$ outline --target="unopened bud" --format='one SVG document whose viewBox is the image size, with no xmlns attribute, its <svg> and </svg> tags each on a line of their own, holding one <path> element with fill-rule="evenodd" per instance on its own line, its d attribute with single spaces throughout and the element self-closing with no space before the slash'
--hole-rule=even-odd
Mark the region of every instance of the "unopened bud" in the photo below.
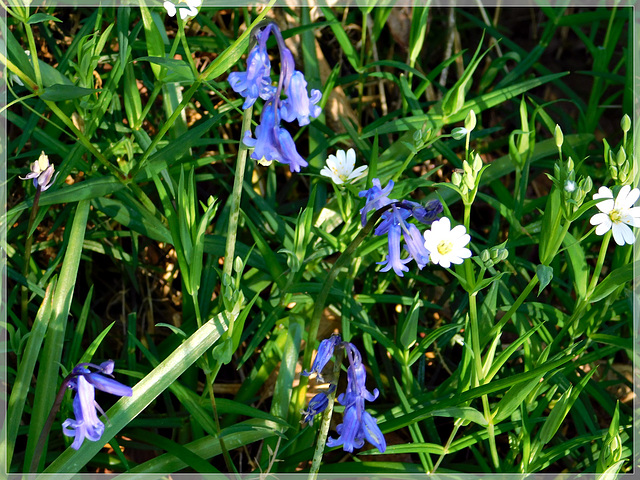
<svg viewBox="0 0 640 480">
<path fill-rule="evenodd" d="M 593 184 L 592 179 L 588 176 L 583 180 L 585 181 L 581 182 L 580 189 L 585 192 L 585 194 L 589 193 L 592 189 L 593 188 Z"/>
<path fill-rule="evenodd" d="M 563 133 L 559 125 L 556 125 L 554 133 L 555 142 L 557 147 L 558 148 L 562 147 L 563 143 Z"/>
<path fill-rule="evenodd" d="M 616 167 L 614 166 L 616 165 L 610 165 L 609 170 L 610 175 L 613 180 L 617 180 L 618 178 L 618 172 Z"/>
<path fill-rule="evenodd" d="M 464 160 L 463 163 L 463 168 L 465 175 L 469 176 L 473 176 L 473 170 L 467 160 Z"/>
<path fill-rule="evenodd" d="M 481 252 L 480 257 L 483 262 L 486 262 L 490 260 L 491 256 L 489 251 L 485 249 Z"/>
<path fill-rule="evenodd" d="M 466 137 L 468 131 L 466 128 L 462 127 L 457 127 L 452 130 L 451 135 L 455 140 L 460 140 Z"/>
<path fill-rule="evenodd" d="M 465 123 L 465 127 L 469 132 L 471 131 L 475 128 L 476 124 L 476 115 L 474 111 L 475 110 L 470 110 L 465 120 L 464 125 Z"/>
<path fill-rule="evenodd" d="M 466 175 L 465 174 L 464 179 L 465 185 L 467 186 L 469 190 L 473 190 L 475 186 L 475 180 L 472 176 Z"/>
<path fill-rule="evenodd" d="M 473 163 L 473 168 L 474 172 L 478 172 L 482 169 L 483 163 L 482 159 L 479 154 L 476 153 Z"/>
<path fill-rule="evenodd" d="M 456 171 L 452 172 L 451 181 L 454 185 L 459 186 L 461 186 L 460 185 L 462 181 L 462 176 Z"/>
<path fill-rule="evenodd" d="M 575 166 L 574 163 L 574 162 L 570 156 L 567 160 L 567 169 L 569 172 L 573 171 Z"/>
<path fill-rule="evenodd" d="M 625 150 L 621 147 L 618 152 L 616 156 L 616 162 L 618 166 L 622 166 L 626 161 L 627 158 Z"/>
<path fill-rule="evenodd" d="M 624 133 L 626 133 L 630 130 L 631 126 L 631 121 L 629 115 L 626 114 L 622 117 L 620 125 Z"/>
</svg>

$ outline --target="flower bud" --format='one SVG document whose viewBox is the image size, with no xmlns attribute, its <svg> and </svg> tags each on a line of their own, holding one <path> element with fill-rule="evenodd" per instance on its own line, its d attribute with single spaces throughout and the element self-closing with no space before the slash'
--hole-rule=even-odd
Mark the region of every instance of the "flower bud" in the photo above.
<svg viewBox="0 0 640 480">
<path fill-rule="evenodd" d="M 476 153 L 475 156 L 473 163 L 473 168 L 474 172 L 478 172 L 482 169 L 483 163 L 482 159 L 479 154 Z"/>
<path fill-rule="evenodd" d="M 631 122 L 630 118 L 628 114 L 626 114 L 622 117 L 620 125 L 624 133 L 626 133 L 630 130 L 631 126 Z"/>
<path fill-rule="evenodd" d="M 469 175 L 465 175 L 464 178 L 465 186 L 467 186 L 469 190 L 473 190 L 475 186 L 475 178 Z"/>
<path fill-rule="evenodd" d="M 475 110 L 470 110 L 465 120 L 464 125 L 465 123 L 465 127 L 469 132 L 471 131 L 475 128 L 476 124 L 476 115 L 474 111 Z"/>
<path fill-rule="evenodd" d="M 465 175 L 469 176 L 473 176 L 473 170 L 467 160 L 464 160 L 463 163 L 463 168 Z"/>
<path fill-rule="evenodd" d="M 466 137 L 467 133 L 469 133 L 467 129 L 463 127 L 457 127 L 452 130 L 451 135 L 455 140 L 460 140 Z"/>
<path fill-rule="evenodd" d="M 485 249 L 481 252 L 480 257 L 483 262 L 486 262 L 490 260 L 491 256 L 489 251 Z"/>
<path fill-rule="evenodd" d="M 462 176 L 456 171 L 452 172 L 451 181 L 455 186 L 460 186 L 460 185 L 462 181 Z"/>
<path fill-rule="evenodd" d="M 573 171 L 575 166 L 574 163 L 574 162 L 570 156 L 567 160 L 567 169 L 569 172 Z"/>
<path fill-rule="evenodd" d="M 617 155 L 616 156 L 616 162 L 618 166 L 622 166 L 626 161 L 627 157 L 624 148 L 620 148 Z"/>
<path fill-rule="evenodd" d="M 618 178 L 618 172 L 616 167 L 614 166 L 616 165 L 610 165 L 609 170 L 610 175 L 613 180 L 617 180 Z"/>
<path fill-rule="evenodd" d="M 557 148 L 561 148 L 563 144 L 563 133 L 559 125 L 556 125 L 555 129 L 554 134 L 555 141 Z"/>
</svg>

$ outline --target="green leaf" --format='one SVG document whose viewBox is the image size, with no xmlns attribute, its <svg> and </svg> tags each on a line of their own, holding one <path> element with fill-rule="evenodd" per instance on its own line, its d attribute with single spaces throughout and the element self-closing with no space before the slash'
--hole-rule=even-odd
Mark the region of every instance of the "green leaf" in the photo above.
<svg viewBox="0 0 640 480">
<path fill-rule="evenodd" d="M 635 262 L 618 268 L 612 272 L 601 282 L 597 286 L 588 300 L 591 302 L 596 302 L 603 299 L 609 295 L 620 286 L 630 283 L 634 278 L 634 269 L 640 269 L 640 261 Z"/>
<path fill-rule="evenodd" d="M 39 97 L 43 100 L 56 102 L 58 101 L 69 100 L 83 97 L 92 94 L 92 93 L 101 91 L 101 89 L 90 89 L 73 85 L 59 84 L 54 84 L 44 89 L 44 93 Z"/>
<path fill-rule="evenodd" d="M 482 426 L 487 426 L 488 422 L 484 417 L 481 412 L 471 407 L 449 407 L 447 408 L 433 411 L 431 416 L 451 417 L 453 418 L 466 420 L 470 422 L 476 423 Z"/>
<path fill-rule="evenodd" d="M 146 56 L 135 59 L 138 61 L 146 61 L 150 63 L 166 67 L 169 72 L 161 79 L 165 82 L 193 82 L 195 79 L 193 72 L 189 64 L 184 60 L 162 57 Z"/>
<path fill-rule="evenodd" d="M 161 322 L 154 325 L 157 327 L 163 327 L 168 328 L 174 333 L 180 335 L 184 338 L 187 338 L 187 334 L 181 329 L 173 325 Z"/>
<path fill-rule="evenodd" d="M 539 287 L 538 296 L 546 286 L 550 283 L 553 278 L 553 268 L 549 266 L 545 265 L 537 265 L 536 269 L 536 273 L 540 282 Z"/>
<path fill-rule="evenodd" d="M 493 415 L 493 422 L 497 424 L 508 418 L 517 409 L 518 409 L 526 397 L 539 383 L 544 374 L 540 374 L 523 384 L 515 384 L 508 390 L 495 408 Z"/>
<path fill-rule="evenodd" d="M 48 21 L 62 22 L 62 20 L 54 16 L 48 14 L 42 13 L 35 13 L 28 18 L 27 23 L 31 25 Z"/>
<path fill-rule="evenodd" d="M 398 326 L 398 343 L 406 350 L 407 350 L 416 343 L 418 322 L 420 310 L 421 302 L 419 298 L 421 292 L 417 292 L 413 300 L 411 307 Z"/>
</svg>

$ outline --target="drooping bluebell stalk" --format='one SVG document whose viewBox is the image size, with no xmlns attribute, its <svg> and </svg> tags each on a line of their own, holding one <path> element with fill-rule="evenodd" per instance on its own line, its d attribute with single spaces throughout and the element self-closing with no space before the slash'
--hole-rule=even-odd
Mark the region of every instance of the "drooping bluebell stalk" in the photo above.
<svg viewBox="0 0 640 480">
<path fill-rule="evenodd" d="M 414 259 L 420 270 L 429 262 L 430 253 L 426 248 L 421 234 L 416 225 L 407 221 L 412 217 L 424 224 L 431 224 L 443 210 L 442 204 L 435 199 L 424 206 L 416 202 L 406 200 L 398 201 L 387 197 L 395 185 L 391 180 L 383 190 L 379 179 L 374 178 L 372 188 L 360 192 L 358 196 L 366 198 L 366 205 L 360 210 L 362 225 L 366 225 L 367 212 L 388 206 L 388 210 L 382 214 L 382 221 L 374 231 L 375 235 L 388 235 L 388 253 L 385 260 L 377 263 L 383 265 L 382 272 L 393 270 L 397 275 L 402 277 L 409 268 L 405 265 Z M 401 240 L 404 236 L 404 250 L 409 254 L 407 258 L 401 258 Z"/>
<path fill-rule="evenodd" d="M 382 454 L 386 449 L 386 441 L 376 421 L 365 409 L 364 401 L 374 401 L 380 393 L 376 388 L 371 392 L 366 389 L 366 372 L 360 352 L 352 343 L 342 341 L 338 334 L 322 341 L 310 372 L 305 371 L 302 375 L 318 374 L 318 378 L 322 380 L 321 374 L 337 346 L 345 350 L 349 364 L 347 371 L 347 390 L 338 396 L 337 401 L 345 407 L 343 418 L 343 423 L 337 426 L 338 438 L 329 437 L 325 444 L 330 447 L 342 445 L 345 451 L 352 452 L 356 448 L 361 448 L 366 440 L 377 448 Z M 327 393 L 321 393 L 317 395 L 310 401 L 308 409 L 302 412 L 304 416 L 303 422 L 311 423 L 316 415 L 325 410 L 329 404 L 327 394 L 335 387 L 334 383 Z"/>
<path fill-rule="evenodd" d="M 252 40 L 255 44 L 249 53 L 246 72 L 232 72 L 227 79 L 233 90 L 245 98 L 243 109 L 250 108 L 260 97 L 266 102 L 262 111 L 260 123 L 256 130 L 254 139 L 248 131 L 242 140 L 246 146 L 255 148 L 250 157 L 266 166 L 275 160 L 289 166 L 291 172 L 298 172 L 309 164 L 299 154 L 290 133 L 279 125 L 282 119 L 288 123 L 297 120 L 300 127 L 309 124 L 310 118 L 317 118 L 322 111 L 318 103 L 322 96 L 319 90 L 311 90 L 310 96 L 307 90 L 307 82 L 303 73 L 295 69 L 295 62 L 289 49 L 285 45 L 277 24 L 270 22 L 258 26 L 252 36 Z M 271 65 L 266 46 L 268 38 L 273 33 L 276 39 L 280 54 L 281 67 L 277 87 L 271 84 Z M 281 100 L 282 93 L 286 97 Z"/>
<path fill-rule="evenodd" d="M 109 360 L 99 365 L 84 363 L 77 365 L 72 371 L 69 377 L 68 387 L 76 391 L 76 395 L 73 401 L 73 407 L 75 419 L 66 419 L 62 424 L 64 436 L 75 437 L 71 447 L 78 450 L 85 438 L 92 441 L 96 441 L 100 439 L 104 430 L 104 424 L 98 418 L 96 410 L 104 413 L 95 400 L 95 389 L 120 396 L 132 396 L 132 388 L 122 384 L 111 377 L 114 367 L 114 360 Z"/>
<path fill-rule="evenodd" d="M 62 425 L 64 435 L 75 437 L 71 447 L 78 450 L 85 438 L 94 441 L 98 441 L 104 431 L 104 424 L 97 418 L 96 409 L 105 414 L 95 401 L 95 388 L 119 396 L 132 396 L 132 389 L 111 378 L 114 367 L 114 360 L 109 360 L 99 365 L 88 363 L 78 364 L 63 381 L 37 443 L 29 471 L 34 472 L 39 462 L 47 438 L 56 415 L 58 412 L 67 388 L 75 389 L 77 394 L 73 402 L 74 415 L 76 419 L 67 419 Z"/>
</svg>

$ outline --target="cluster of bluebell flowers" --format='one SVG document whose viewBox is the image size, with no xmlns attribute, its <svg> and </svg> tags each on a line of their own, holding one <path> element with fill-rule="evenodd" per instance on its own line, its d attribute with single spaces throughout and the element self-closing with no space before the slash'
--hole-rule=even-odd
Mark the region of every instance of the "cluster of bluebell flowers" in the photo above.
<svg viewBox="0 0 640 480">
<path fill-rule="evenodd" d="M 95 400 L 95 389 L 120 396 L 132 396 L 132 388 L 120 383 L 111 377 L 114 369 L 114 360 L 109 360 L 98 365 L 87 363 L 83 363 L 76 366 L 65 380 L 68 387 L 76 391 L 76 395 L 73 401 L 73 408 L 75 419 L 66 419 L 62 424 L 64 436 L 75 437 L 71 447 L 78 450 L 85 438 L 91 441 L 99 441 L 104 431 L 104 423 L 98 419 L 97 410 L 105 414 Z"/>
<path fill-rule="evenodd" d="M 420 270 L 429 262 L 430 251 L 426 249 L 424 240 L 417 226 L 407 220 L 413 218 L 422 223 L 429 226 L 443 210 L 443 206 L 438 200 L 434 200 L 424 206 L 416 202 L 406 200 L 400 201 L 390 199 L 389 195 L 393 188 L 394 182 L 390 180 L 386 187 L 382 188 L 379 178 L 375 178 L 371 181 L 373 185 L 370 189 L 359 192 L 359 196 L 365 198 L 367 204 L 360 210 L 362 226 L 366 225 L 368 212 L 385 208 L 389 209 L 382 214 L 382 221 L 374 231 L 375 235 L 388 235 L 388 253 L 384 261 L 377 263 L 383 265 L 382 273 L 393 269 L 398 276 L 402 277 L 404 272 L 410 269 L 405 265 L 414 259 Z M 404 249 L 408 254 L 407 258 L 401 258 L 401 240 L 404 236 Z"/>
<path fill-rule="evenodd" d="M 310 375 L 316 373 L 320 381 L 324 381 L 322 371 L 333 355 L 335 347 L 344 348 L 349 364 L 347 371 L 347 390 L 337 397 L 338 402 L 345 407 L 343 418 L 343 423 L 337 426 L 339 437 L 335 439 L 331 437 L 327 440 L 326 446 L 333 447 L 342 445 L 344 451 L 353 452 L 354 448 L 361 448 L 366 440 L 373 445 L 382 453 L 386 450 L 386 441 L 376 421 L 365 409 L 364 401 L 373 401 L 378 397 L 379 391 L 375 388 L 372 393 L 366 389 L 366 372 L 360 352 L 352 343 L 342 341 L 340 335 L 335 335 L 321 342 L 315 359 L 310 371 L 304 371 L 303 375 Z M 328 391 L 317 394 L 310 402 L 307 410 L 303 412 L 303 422 L 311 423 L 316 415 L 324 411 L 328 405 L 328 394 L 333 392 L 336 385 L 332 385 Z"/>
<path fill-rule="evenodd" d="M 320 91 L 313 89 L 309 95 L 305 75 L 296 69 L 293 56 L 285 44 L 278 27 L 273 22 L 257 26 L 252 35 L 252 39 L 255 44 L 250 51 L 247 60 L 247 68 L 245 72 L 233 72 L 229 74 L 228 81 L 233 90 L 245 99 L 243 106 L 245 110 L 253 105 L 259 97 L 266 101 L 262 111 L 260 122 L 255 132 L 255 139 L 248 130 L 243 139 L 244 144 L 254 149 L 250 157 L 267 166 L 274 160 L 289 166 L 291 172 L 298 172 L 309 164 L 298 153 L 291 134 L 279 125 L 282 119 L 287 122 L 298 121 L 299 126 L 310 124 L 310 117 L 317 118 L 321 112 L 321 108 L 318 104 L 322 95 Z M 273 85 L 271 79 L 271 65 L 267 49 L 267 41 L 272 32 L 276 38 L 281 60 L 280 73 L 277 86 Z M 281 99 L 283 93 L 285 98 Z"/>
</svg>

